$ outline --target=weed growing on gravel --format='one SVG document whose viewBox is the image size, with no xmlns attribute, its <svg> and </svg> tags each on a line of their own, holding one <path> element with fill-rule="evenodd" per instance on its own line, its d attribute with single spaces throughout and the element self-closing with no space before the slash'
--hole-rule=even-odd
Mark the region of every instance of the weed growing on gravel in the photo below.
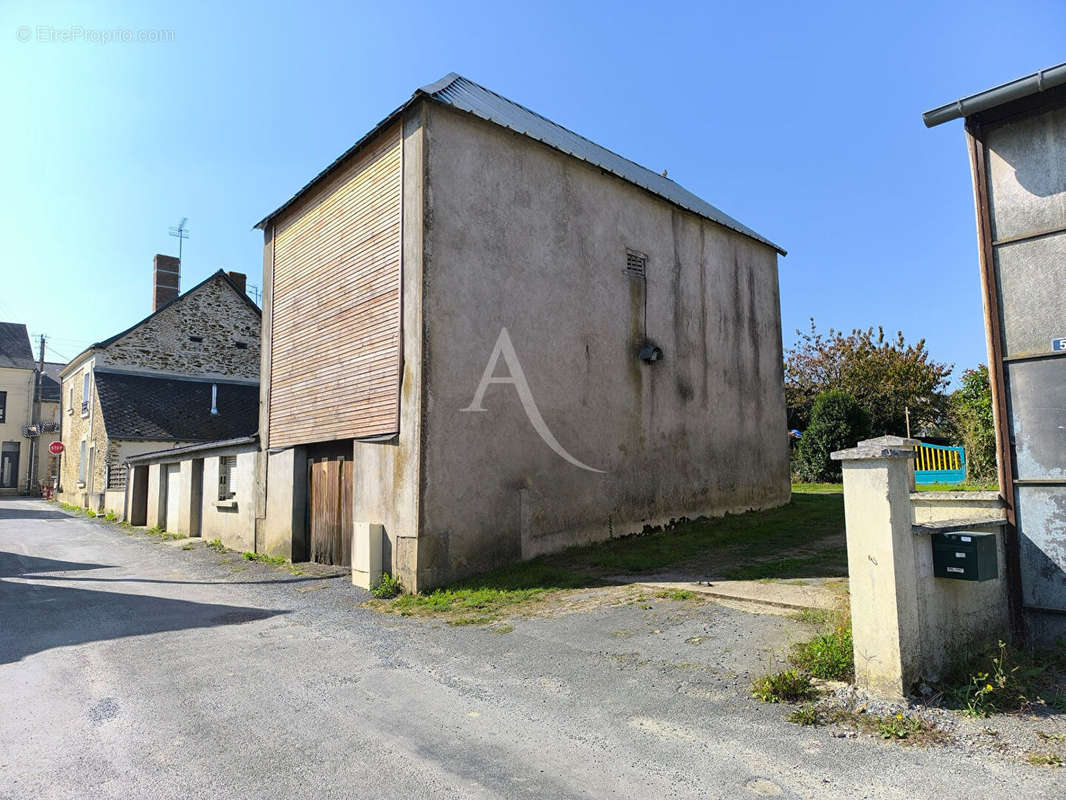
<svg viewBox="0 0 1066 800">
<path fill-rule="evenodd" d="M 783 702 L 796 702 L 811 699 L 817 694 L 811 683 L 809 675 L 793 670 L 786 670 L 780 672 L 761 676 L 752 683 L 752 696 L 764 702 L 774 703 Z"/>
<path fill-rule="evenodd" d="M 830 708 L 825 710 L 823 719 L 827 722 L 834 723 L 880 736 L 885 739 L 916 744 L 926 744 L 946 741 L 947 736 L 942 730 L 933 724 L 916 716 L 900 712 L 884 716 L 840 708 Z"/>
<path fill-rule="evenodd" d="M 382 599 L 388 599 L 393 598 L 401 594 L 403 590 L 400 581 L 392 576 L 389 572 L 384 572 L 381 576 L 370 588 L 370 592 L 375 598 Z"/>
<path fill-rule="evenodd" d="M 243 558 L 250 561 L 255 561 L 271 565 L 280 565 L 285 563 L 286 559 L 280 556 L 273 556 L 263 553 L 255 553 L 246 551 L 241 554 Z"/>
<path fill-rule="evenodd" d="M 1034 753 L 1029 754 L 1025 760 L 1030 764 L 1036 766 L 1052 766 L 1059 767 L 1064 766 L 1064 760 L 1059 756 L 1052 753 Z"/>
<path fill-rule="evenodd" d="M 223 553 L 227 552 L 228 547 L 227 549 L 223 544 L 220 539 L 215 538 L 206 542 L 205 546 L 219 553 Z"/>
<path fill-rule="evenodd" d="M 1059 687 L 1066 677 L 1066 655 L 1062 652 L 1041 652 L 1015 649 L 1000 641 L 997 646 L 980 654 L 958 670 L 943 691 L 948 705 L 962 709 L 972 716 L 987 717 L 992 714 L 1024 710 L 1034 705 L 1046 705 L 1058 710 L 1065 699 Z"/>
<path fill-rule="evenodd" d="M 790 658 L 791 663 L 814 677 L 827 680 L 845 681 L 850 682 L 854 676 L 854 662 L 852 632 L 850 626 L 837 628 L 810 641 L 794 645 Z"/>
<path fill-rule="evenodd" d="M 803 704 L 788 715 L 788 721 L 802 726 L 818 725 L 821 719 L 815 706 L 811 704 Z"/>
<path fill-rule="evenodd" d="M 880 736 L 885 739 L 906 739 L 922 731 L 922 721 L 915 717 L 907 716 L 901 713 L 897 714 L 878 718 L 877 723 L 877 729 Z"/>
<path fill-rule="evenodd" d="M 104 516 L 104 519 L 109 522 L 116 522 L 118 519 L 117 515 L 112 511 L 109 510 Z"/>
</svg>

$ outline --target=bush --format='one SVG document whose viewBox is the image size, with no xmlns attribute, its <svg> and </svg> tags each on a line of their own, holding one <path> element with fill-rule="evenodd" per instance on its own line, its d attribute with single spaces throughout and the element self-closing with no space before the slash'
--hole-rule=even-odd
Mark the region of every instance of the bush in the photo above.
<svg viewBox="0 0 1066 800">
<path fill-rule="evenodd" d="M 951 397 L 951 420 L 961 439 L 966 453 L 967 479 L 972 482 L 991 482 L 997 480 L 997 465 L 992 403 L 988 370 L 984 364 L 976 368 L 965 370 L 962 375 L 961 386 Z"/>
<path fill-rule="evenodd" d="M 841 465 L 831 460 L 830 455 L 834 451 L 852 447 L 860 440 L 870 435 L 870 415 L 859 406 L 853 397 L 841 391 L 832 390 L 816 396 L 812 410 L 810 423 L 797 448 L 796 469 L 801 480 L 809 482 L 841 481 Z"/>
<path fill-rule="evenodd" d="M 369 591 L 375 598 L 384 599 L 389 599 L 398 596 L 402 591 L 402 586 L 398 579 L 394 578 L 386 571 L 374 584 Z"/>
</svg>

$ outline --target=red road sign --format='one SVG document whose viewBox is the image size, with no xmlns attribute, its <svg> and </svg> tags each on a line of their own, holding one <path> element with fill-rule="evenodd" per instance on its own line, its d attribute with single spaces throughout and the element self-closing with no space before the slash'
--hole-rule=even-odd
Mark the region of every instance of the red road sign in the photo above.
<svg viewBox="0 0 1066 800">
<path fill-rule="evenodd" d="M 58 455 L 64 451 L 64 445 L 59 441 L 54 441 L 49 445 L 49 449 L 50 453 Z"/>
</svg>

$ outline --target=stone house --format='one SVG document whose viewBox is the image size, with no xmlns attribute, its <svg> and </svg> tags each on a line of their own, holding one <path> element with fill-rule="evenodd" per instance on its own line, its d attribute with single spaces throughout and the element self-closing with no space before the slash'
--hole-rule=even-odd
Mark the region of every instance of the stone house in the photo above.
<svg viewBox="0 0 1066 800">
<path fill-rule="evenodd" d="M 177 258 L 155 256 L 154 312 L 137 324 L 84 350 L 61 371 L 63 411 L 62 439 L 65 449 L 61 462 L 59 500 L 104 511 L 124 512 L 127 483 L 126 458 L 141 453 L 255 434 L 257 420 L 260 329 L 260 310 L 245 293 L 245 275 L 219 271 L 183 294 L 178 295 Z"/>
<path fill-rule="evenodd" d="M 644 168 L 454 73 L 423 87 L 265 220 L 263 359 L 256 548 L 293 558 L 340 563 L 379 564 L 418 591 L 503 563 L 688 517 L 776 506 L 790 499 L 777 267 L 779 247 L 664 176 Z"/>
</svg>

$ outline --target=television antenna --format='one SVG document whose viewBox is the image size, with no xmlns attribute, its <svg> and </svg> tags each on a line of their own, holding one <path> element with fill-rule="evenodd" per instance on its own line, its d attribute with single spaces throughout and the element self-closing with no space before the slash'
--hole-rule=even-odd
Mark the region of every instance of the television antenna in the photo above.
<svg viewBox="0 0 1066 800">
<path fill-rule="evenodd" d="M 186 227 L 189 218 L 184 217 L 178 225 L 169 227 L 169 235 L 178 238 L 179 242 L 179 254 L 178 259 L 180 268 L 182 257 L 182 245 L 184 240 L 189 238 L 189 233 Z"/>
</svg>

